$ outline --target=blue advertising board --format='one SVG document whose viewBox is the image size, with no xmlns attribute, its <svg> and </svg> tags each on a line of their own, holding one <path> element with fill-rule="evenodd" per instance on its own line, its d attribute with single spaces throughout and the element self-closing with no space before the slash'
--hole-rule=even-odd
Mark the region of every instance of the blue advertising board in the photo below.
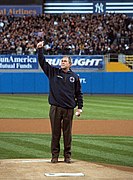
<svg viewBox="0 0 133 180">
<path fill-rule="evenodd" d="M 18 70 L 23 69 L 38 69 L 38 59 L 37 55 L 0 55 L 0 70 L 2 69 L 6 69 L 10 70 L 14 69 Z M 72 69 L 77 69 L 100 70 L 104 70 L 105 68 L 104 56 L 102 55 L 98 55 L 86 56 L 80 55 L 82 56 L 71 56 L 72 60 Z M 47 62 L 51 65 L 56 67 L 60 67 L 61 64 L 61 60 L 63 56 L 52 55 L 46 55 L 45 58 Z"/>
<path fill-rule="evenodd" d="M 77 69 L 82 68 L 89 69 L 100 70 L 104 70 L 105 68 L 104 56 L 102 55 L 98 55 L 86 56 L 80 55 L 82 56 L 77 56 L 73 55 L 75 56 L 71 56 L 72 60 L 72 69 L 76 69 L 75 68 Z M 61 65 L 61 60 L 63 56 L 53 56 L 55 55 L 51 56 L 51 55 L 49 56 L 45 56 L 47 62 L 52 65 L 58 67 Z"/>
<path fill-rule="evenodd" d="M 42 6 L 40 5 L 17 5 L 13 6 L 8 5 L 4 6 L 0 6 L 0 14 L 3 15 L 12 15 L 12 14 L 16 16 L 20 16 L 25 15 L 25 16 L 32 15 L 42 14 Z"/>
<path fill-rule="evenodd" d="M 38 69 L 38 63 L 37 56 L 35 55 L 29 55 L 31 56 L 25 55 L 0 55 L 0 69 L 6 69 L 10 70 L 15 69 L 21 70 L 19 69 Z"/>
</svg>

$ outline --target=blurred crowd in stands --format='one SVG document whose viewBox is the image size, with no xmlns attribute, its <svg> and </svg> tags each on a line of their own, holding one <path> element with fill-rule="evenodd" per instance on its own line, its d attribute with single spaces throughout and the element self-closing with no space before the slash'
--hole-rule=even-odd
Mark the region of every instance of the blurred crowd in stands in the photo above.
<svg viewBox="0 0 133 180">
<path fill-rule="evenodd" d="M 34 16 L 30 16 L 16 17 L 12 15 L 4 16 L 6 15 L 0 15 L 0 54 L 29 54 L 31 55 L 36 54 L 36 46 L 39 41 L 45 40 L 44 53 L 48 55 L 62 55 L 66 54 L 73 55 L 91 55 L 112 53 L 116 53 L 133 54 L 133 18 L 129 17 L 125 14 L 67 14 L 47 14 Z"/>
</svg>

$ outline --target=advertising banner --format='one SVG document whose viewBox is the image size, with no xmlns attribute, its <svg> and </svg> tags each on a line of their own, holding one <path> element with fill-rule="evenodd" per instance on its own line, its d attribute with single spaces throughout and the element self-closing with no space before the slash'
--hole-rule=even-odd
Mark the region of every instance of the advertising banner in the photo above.
<svg viewBox="0 0 133 180">
<path fill-rule="evenodd" d="M 31 56 L 25 55 L 0 55 L 0 67 L 1 71 L 3 69 L 13 70 L 11 69 L 19 69 L 17 70 L 24 69 L 38 69 L 38 63 L 37 56 L 35 55 L 29 55 Z"/>
<path fill-rule="evenodd" d="M 96 55 L 86 56 L 80 55 L 82 56 L 71 56 L 72 60 L 72 69 L 77 69 L 81 68 L 89 69 L 93 70 L 91 69 L 98 70 L 104 70 L 105 68 L 104 56 L 102 55 Z M 61 60 L 63 56 L 44 56 L 46 57 L 46 61 L 50 64 L 54 66 L 59 67 L 61 64 Z"/>
<path fill-rule="evenodd" d="M 26 15 L 24 16 L 33 15 L 42 14 L 42 6 L 40 5 L 19 5 L 11 6 L 8 5 L 4 6 L 0 6 L 0 14 L 3 15 L 11 15 L 13 14 L 15 16 L 21 16 Z"/>
<path fill-rule="evenodd" d="M 44 0 L 43 11 L 45 13 L 54 13 L 52 14 L 61 13 L 94 13 L 98 14 L 111 13 L 123 13 L 127 14 L 132 17 L 133 15 L 133 1 L 131 0 L 116 0 L 109 0 L 103 1 L 98 0 L 94 1 L 82 0 L 78 0 L 78 2 L 76 2 L 72 0 L 64 0 L 62 3 L 62 0 L 58 0 L 58 3 L 56 0 L 50 1 L 52 0 L 46 0 L 45 2 Z"/>
<path fill-rule="evenodd" d="M 0 55 L 0 70 L 5 69 L 10 70 L 14 69 L 15 70 L 19 70 L 24 69 L 26 70 L 31 69 L 40 71 L 39 70 L 38 59 L 37 55 Z M 104 70 L 105 68 L 104 56 L 100 55 L 85 56 L 81 55 L 83 56 L 71 56 L 72 60 L 72 66 L 71 68 L 76 70 L 81 70 L 81 69 L 97 71 L 98 70 Z M 60 67 L 61 63 L 61 59 L 63 58 L 62 54 L 61 56 L 57 55 L 46 55 L 45 58 L 47 62 L 51 65 L 56 67 Z"/>
</svg>

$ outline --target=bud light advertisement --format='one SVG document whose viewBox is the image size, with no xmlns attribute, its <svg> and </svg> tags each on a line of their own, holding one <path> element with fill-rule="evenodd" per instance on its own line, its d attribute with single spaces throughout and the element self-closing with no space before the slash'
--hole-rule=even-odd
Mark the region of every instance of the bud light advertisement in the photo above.
<svg viewBox="0 0 133 180">
<path fill-rule="evenodd" d="M 72 69 L 77 69 L 81 68 L 89 69 L 93 70 L 91 69 L 98 70 L 104 70 L 105 68 L 104 56 L 100 55 L 95 55 L 91 56 L 71 56 L 72 62 Z M 62 60 L 63 56 L 45 56 L 47 62 L 51 65 L 58 67 L 60 67 L 61 63 L 61 58 Z"/>
</svg>

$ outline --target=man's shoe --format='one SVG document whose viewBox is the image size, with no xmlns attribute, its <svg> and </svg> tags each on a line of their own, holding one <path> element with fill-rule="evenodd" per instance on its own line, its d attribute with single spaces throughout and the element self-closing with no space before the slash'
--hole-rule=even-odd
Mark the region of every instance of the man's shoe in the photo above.
<svg viewBox="0 0 133 180">
<path fill-rule="evenodd" d="M 70 158 L 66 158 L 65 157 L 64 162 L 69 163 L 71 163 L 71 159 Z"/>
<path fill-rule="evenodd" d="M 58 162 L 58 158 L 52 158 L 51 161 L 51 163 L 57 163 Z"/>
</svg>

